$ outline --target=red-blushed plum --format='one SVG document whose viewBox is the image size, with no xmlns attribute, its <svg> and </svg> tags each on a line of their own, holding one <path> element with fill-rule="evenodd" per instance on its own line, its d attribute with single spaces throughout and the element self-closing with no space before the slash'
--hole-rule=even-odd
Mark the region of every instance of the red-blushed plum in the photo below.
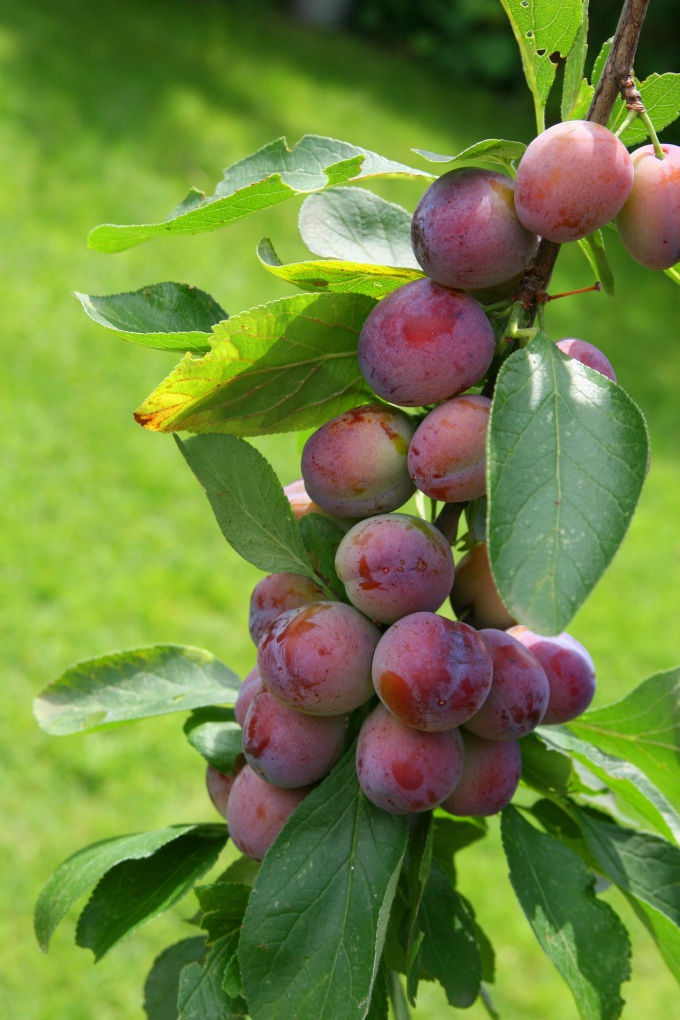
<svg viewBox="0 0 680 1020">
<path fill-rule="evenodd" d="M 464 745 L 464 768 L 460 779 L 452 794 L 440 805 L 443 809 L 456 816 L 490 816 L 504 809 L 510 802 L 519 784 L 522 763 L 519 741 L 505 741 L 487 740 L 462 728 L 461 733 Z"/>
<path fill-rule="evenodd" d="M 493 659 L 493 679 L 488 696 L 478 712 L 464 724 L 467 729 L 479 736 L 496 741 L 516 740 L 531 732 L 544 718 L 550 694 L 549 684 L 544 670 L 536 657 L 520 642 L 502 630 L 484 628 L 480 633 Z"/>
<path fill-rule="evenodd" d="M 262 860 L 290 816 L 298 805 L 310 791 L 310 787 L 285 789 L 271 785 L 257 775 L 250 766 L 246 765 L 239 774 L 230 794 L 227 806 L 227 821 L 230 837 L 241 853 L 254 860 Z"/>
<path fill-rule="evenodd" d="M 606 356 L 594 345 L 586 341 L 574 338 L 565 338 L 555 344 L 563 353 L 607 377 L 613 382 L 617 382 L 615 371 Z"/>
<path fill-rule="evenodd" d="M 573 120 L 556 124 L 540 134 L 530 143 L 519 164 L 515 185 L 515 205 L 517 216 L 526 228 L 549 240 L 561 243 L 578 240 L 602 227 L 620 212 L 633 187 L 633 163 L 625 145 L 610 131 L 601 125 L 581 120 Z"/>
<path fill-rule="evenodd" d="M 299 479 L 283 487 L 283 491 L 289 502 L 294 515 L 297 521 L 308 515 L 316 513 L 328 518 L 341 527 L 346 529 L 350 526 L 349 522 L 332 514 L 311 500 L 305 488 L 304 479 Z"/>
<path fill-rule="evenodd" d="M 456 565 L 456 573 L 450 601 L 456 616 L 478 629 L 489 627 L 497 629 L 505 629 L 517 623 L 511 615 L 500 598 L 493 579 L 489 563 L 486 542 L 481 542 L 471 548 Z"/>
<path fill-rule="evenodd" d="M 591 657 L 582 644 L 565 632 L 553 637 L 547 637 L 536 634 L 524 626 L 515 626 L 507 632 L 530 650 L 541 664 L 546 674 L 550 690 L 550 696 L 546 712 L 542 720 L 543 724 L 560 724 L 576 718 L 588 708 L 594 696 L 596 685 L 595 668 Z"/>
<path fill-rule="evenodd" d="M 463 741 L 457 728 L 435 733 L 423 732 L 404 725 L 380 704 L 368 717 L 361 728 L 356 751 L 357 774 L 362 790 L 375 805 L 392 814 L 406 814 L 430 810 L 438 805 L 450 795 L 459 779 L 463 768 Z"/>
<path fill-rule="evenodd" d="M 268 782 L 283 788 L 297 788 L 317 782 L 329 772 L 341 755 L 346 729 L 347 715 L 325 717 L 306 715 L 289 708 L 264 689 L 253 698 L 243 726 L 243 749 L 246 760 L 256 773 Z"/>
<path fill-rule="evenodd" d="M 234 712 L 235 718 L 238 724 L 243 727 L 247 712 L 255 694 L 264 688 L 257 667 L 254 667 L 246 676 L 242 682 L 241 686 L 234 705 Z"/>
<path fill-rule="evenodd" d="M 417 517 L 403 514 L 389 514 L 372 517 L 355 525 L 343 538 L 337 550 L 335 562 L 337 572 L 353 605 L 371 619 L 384 623 L 391 623 L 408 614 L 423 610 L 434 611 L 440 607 L 450 592 L 454 577 L 454 566 L 450 545 L 435 526 Z"/>
<path fill-rule="evenodd" d="M 680 260 L 680 146 L 661 143 L 664 159 L 658 159 L 651 144 L 637 149 L 631 155 L 634 171 L 634 182 L 632 191 L 616 219 L 620 240 L 632 258 L 647 268 L 654 270 L 664 270 L 670 268 Z"/>
<path fill-rule="evenodd" d="M 427 276 L 440 284 L 457 289 L 485 288 L 500 284 L 525 270 L 537 246 L 538 240 L 535 234 L 525 229 L 516 216 L 514 205 L 514 181 L 506 175 L 486 169 L 467 168 L 450 170 L 431 185 L 420 200 L 412 219 L 411 238 L 416 259 Z"/>
<path fill-rule="evenodd" d="M 471 395 L 452 398 L 432 410 L 418 427 L 410 444 L 408 456 L 408 469 L 414 483 L 418 489 L 433 499 L 448 502 L 464 502 L 485 495 L 486 440 L 492 400 L 483 396 Z"/>
<path fill-rule="evenodd" d="M 239 755 L 230 774 L 221 773 L 213 766 L 209 764 L 206 771 L 206 786 L 213 805 L 220 815 L 226 818 L 228 800 L 236 778 L 246 763 L 244 757 Z"/>
<path fill-rule="evenodd" d="M 267 631 L 258 648 L 258 666 L 263 683 L 272 694 L 289 707 L 309 714 L 326 716 L 341 715 L 358 707 L 369 699 L 373 693 L 371 666 L 374 651 L 381 635 L 377 627 L 356 609 L 343 603 L 326 601 L 316 603 L 282 613 Z"/>
<path fill-rule="evenodd" d="M 492 682 L 493 665 L 491 656 L 478 632 L 466 624 L 458 623 L 432 613 L 421 612 L 404 617 L 393 625 L 382 637 L 375 652 L 372 670 L 374 686 L 383 704 L 404 724 L 425 731 L 443 731 L 459 725 L 477 714 L 489 694 Z"/>
<path fill-rule="evenodd" d="M 474 299 L 460 291 L 450 290 L 428 279 L 420 279 L 408 283 L 392 291 L 373 308 L 364 323 L 359 340 L 358 355 L 361 371 L 373 391 L 390 402 L 404 406 L 416 406 L 440 402 L 467 389 L 484 376 L 493 358 L 495 343 L 492 327 L 481 307 Z"/>
<path fill-rule="evenodd" d="M 283 572 L 268 575 L 259 581 L 251 595 L 249 609 L 249 629 L 252 640 L 257 646 L 271 624 L 283 612 L 324 598 L 323 590 L 309 578 L 290 572 Z"/>
<path fill-rule="evenodd" d="M 408 446 L 415 430 L 414 424 L 405 412 L 379 405 L 364 405 L 344 413 L 328 422 L 311 435 L 303 448 L 301 464 L 306 488 L 313 500 L 334 515 L 356 518 L 394 510 L 407 501 L 415 490 L 407 469 Z"/>
</svg>

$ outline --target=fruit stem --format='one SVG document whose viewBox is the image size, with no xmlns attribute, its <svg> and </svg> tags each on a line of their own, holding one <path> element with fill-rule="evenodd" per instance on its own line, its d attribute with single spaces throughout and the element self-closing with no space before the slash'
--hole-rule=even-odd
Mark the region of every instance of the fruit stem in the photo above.
<svg viewBox="0 0 680 1020">
<path fill-rule="evenodd" d="M 638 117 L 640 115 L 638 110 L 631 109 L 622 123 L 615 133 L 615 137 L 619 138 Z"/>
<path fill-rule="evenodd" d="M 399 975 L 395 971 L 387 970 L 387 983 L 389 996 L 392 1006 L 395 1020 L 409 1020 L 410 1016 L 410 1011 L 405 996 Z"/>
<path fill-rule="evenodd" d="M 468 501 L 457 503 L 445 503 L 442 509 L 434 522 L 434 526 L 438 529 L 451 545 L 456 541 L 460 519 L 464 510 L 468 505 Z"/>
<path fill-rule="evenodd" d="M 665 159 L 665 154 L 661 145 L 650 117 L 645 108 L 645 110 L 639 112 L 638 115 L 645 127 L 654 147 L 656 157 L 661 160 Z"/>
</svg>

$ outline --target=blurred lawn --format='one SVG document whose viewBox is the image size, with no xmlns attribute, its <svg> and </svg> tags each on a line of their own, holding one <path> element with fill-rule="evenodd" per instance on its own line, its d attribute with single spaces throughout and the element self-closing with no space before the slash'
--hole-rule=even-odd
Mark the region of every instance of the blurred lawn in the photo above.
<svg viewBox="0 0 680 1020">
<path fill-rule="evenodd" d="M 53 740 L 36 730 L 30 703 L 41 687 L 71 663 L 116 648 L 167 641 L 204 645 L 244 674 L 254 662 L 246 627 L 247 593 L 259 575 L 224 544 L 203 497 L 169 439 L 137 429 L 130 412 L 173 365 L 173 357 L 123 344 L 85 318 L 70 291 L 110 293 L 169 278 L 202 286 L 232 312 L 289 292 L 257 266 L 253 246 L 268 234 L 285 260 L 302 254 L 293 203 L 207 236 L 152 243 L 111 258 L 87 252 L 85 233 L 98 222 L 144 222 L 164 217 L 192 184 L 212 190 L 222 168 L 284 132 L 292 142 L 307 131 L 341 137 L 408 163 L 411 145 L 450 153 L 485 135 L 530 138 L 530 108 L 459 92 L 401 61 L 343 37 L 327 37 L 248 13 L 249 6 L 167 0 L 11 4 L 2 0 L 0 11 L 0 289 L 4 340 L 5 415 L 0 463 L 0 595 L 4 609 L 0 623 L 5 696 L 0 721 L 5 777 L 2 785 L 0 1002 L 5 1016 L 28 1020 L 141 1018 L 141 985 L 155 955 L 168 941 L 185 936 L 189 902 L 123 943 L 96 969 L 87 953 L 73 948 L 74 914 L 56 935 L 49 957 L 42 958 L 33 940 L 30 914 L 41 884 L 64 857 L 93 840 L 176 822 L 215 819 L 203 790 L 203 767 L 181 736 L 182 716 L 73 739 Z M 680 292 L 664 277 L 639 271 L 614 251 L 620 298 L 589 295 L 557 303 L 548 310 L 553 336 L 580 335 L 605 349 L 624 384 L 648 413 L 655 455 L 641 508 L 617 561 L 571 629 L 593 652 L 602 681 L 597 704 L 617 699 L 649 673 L 676 663 L 678 568 L 677 388 L 680 377 L 677 313 Z M 498 950 L 497 1005 L 505 1020 L 567 1020 L 577 1015 L 569 993 L 540 951 L 510 892 L 496 837 L 460 857 L 460 876 Z M 634 976 L 624 1017 L 672 1016 L 677 989 L 634 920 Z M 285 482 L 298 476 L 295 436 L 261 442 Z M 564 252 L 554 286 L 557 291 L 591 282 L 575 253 Z M 379 191 L 413 209 L 423 185 L 385 182 Z M 415 1017 L 432 1020 L 449 1013 L 427 985 Z M 630 913 L 613 894 L 607 894 L 629 920 Z"/>
</svg>

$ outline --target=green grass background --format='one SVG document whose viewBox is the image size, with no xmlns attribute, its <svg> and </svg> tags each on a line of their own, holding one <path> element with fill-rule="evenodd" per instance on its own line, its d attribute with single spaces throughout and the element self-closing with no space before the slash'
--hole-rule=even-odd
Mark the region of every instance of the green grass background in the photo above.
<svg viewBox="0 0 680 1020">
<path fill-rule="evenodd" d="M 31 714 L 32 698 L 70 663 L 119 648 L 169 641 L 206 646 L 243 674 L 254 664 L 246 626 L 248 592 L 260 574 L 237 558 L 222 540 L 203 496 L 169 439 L 137 428 L 130 414 L 177 359 L 121 342 L 86 318 L 70 292 L 112 293 L 167 279 L 200 285 L 233 312 L 290 292 L 258 266 L 253 250 L 260 237 L 270 235 L 284 261 L 301 254 L 294 202 L 209 235 L 154 242 L 114 257 L 87 252 L 85 233 L 98 222 L 141 222 L 162 219 L 193 184 L 211 191 L 223 167 L 283 133 L 293 142 L 306 131 L 340 137 L 409 163 L 411 145 L 449 153 L 485 136 L 531 138 L 530 103 L 483 95 L 470 83 L 437 80 L 428 70 L 345 37 L 320 35 L 261 13 L 259 6 L 173 0 L 11 3 L 0 1 L 0 302 L 4 409 L 0 463 L 0 646 L 2 653 L 0 884 L 0 1004 L 4 1016 L 30 1020 L 140 1019 L 142 982 L 158 950 L 183 935 L 194 904 L 187 901 L 122 944 L 97 968 L 73 943 L 75 911 L 58 931 L 48 957 L 40 955 L 31 932 L 31 910 L 42 883 L 64 857 L 94 840 L 182 821 L 215 820 L 204 791 L 202 762 L 183 740 L 180 715 L 79 738 L 52 739 L 38 731 Z M 570 630 L 593 652 L 600 678 L 597 705 L 620 698 L 648 674 L 677 662 L 678 512 L 680 489 L 677 473 L 680 290 L 662 275 L 644 272 L 626 259 L 613 242 L 612 256 L 618 280 L 618 299 L 592 294 L 558 302 L 547 311 L 552 336 L 579 336 L 601 345 L 649 419 L 654 456 L 641 507 L 619 556 Z M 460 880 L 498 950 L 495 1001 L 505 1020 L 569 1020 L 577 1015 L 568 991 L 538 947 L 511 894 L 495 828 L 493 838 L 460 855 Z M 672 1016 L 678 993 L 645 933 L 633 919 L 633 975 L 624 1017 Z M 298 440 L 287 436 L 261 442 L 285 482 L 297 477 Z M 573 251 L 564 251 L 553 289 L 589 284 L 589 272 Z M 432 987 L 424 986 L 416 1018 L 431 1020 L 451 1014 Z M 377 189 L 413 209 L 423 185 L 386 181 Z M 630 920 L 620 897 L 606 896 Z"/>
</svg>

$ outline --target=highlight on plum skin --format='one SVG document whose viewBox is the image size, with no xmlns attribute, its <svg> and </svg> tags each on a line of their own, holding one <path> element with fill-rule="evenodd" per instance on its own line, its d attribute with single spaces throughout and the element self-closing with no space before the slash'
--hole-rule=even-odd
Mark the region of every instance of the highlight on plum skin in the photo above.
<svg viewBox="0 0 680 1020">
<path fill-rule="evenodd" d="M 543 724 L 557 724 L 570 721 L 586 711 L 593 699 L 596 687 L 596 678 L 593 660 L 584 646 L 565 631 L 556 636 L 547 637 L 536 634 L 524 626 L 515 626 L 507 632 L 530 650 L 541 664 L 546 674 L 550 690 L 550 696 L 546 712 L 542 720 Z"/>
<path fill-rule="evenodd" d="M 206 771 L 206 787 L 213 805 L 220 815 L 226 818 L 227 812 L 227 805 L 230 794 L 238 775 L 245 764 L 244 756 L 239 755 L 230 774 L 224 774 L 208 763 Z"/>
<path fill-rule="evenodd" d="M 282 613 L 267 631 L 258 648 L 258 666 L 263 683 L 274 696 L 291 708 L 314 715 L 330 716 L 344 714 L 364 704 L 374 693 L 371 677 L 371 665 L 373 654 L 381 635 L 380 630 L 356 609 L 343 603 L 326 601 L 315 603 Z"/>
<path fill-rule="evenodd" d="M 290 572 L 282 572 L 267 575 L 258 582 L 251 595 L 249 607 L 249 631 L 253 642 L 257 646 L 271 624 L 283 612 L 324 598 L 323 590 L 309 578 Z"/>
<path fill-rule="evenodd" d="M 566 338 L 556 342 L 556 345 L 563 353 L 605 376 L 613 382 L 617 382 L 615 371 L 606 356 L 594 345 L 586 341 L 575 338 Z"/>
<path fill-rule="evenodd" d="M 308 494 L 329 513 L 345 517 L 357 518 L 395 510 L 408 500 L 415 490 L 407 469 L 408 446 L 416 428 L 410 418 L 400 410 L 369 403 L 346 412 L 321 426 L 306 442 L 302 454 L 302 473 Z"/>
<path fill-rule="evenodd" d="M 356 751 L 357 774 L 362 791 L 377 807 L 394 814 L 407 814 L 430 810 L 443 802 L 452 792 L 462 773 L 464 755 L 462 738 L 457 728 L 434 733 L 423 732 L 404 725 L 383 706 L 379 704 L 362 724 Z"/>
<path fill-rule="evenodd" d="M 402 406 L 417 406 L 436 403 L 458 394 L 480 381 L 487 371 L 494 355 L 495 343 L 492 327 L 481 307 L 473 298 L 461 291 L 450 290 L 426 278 L 410 282 L 392 291 L 373 308 L 365 321 L 359 338 L 358 355 L 361 372 L 373 391 L 386 400 Z"/>
<path fill-rule="evenodd" d="M 510 802 L 519 784 L 522 765 L 519 741 L 492 741 L 476 735 L 468 730 L 461 729 L 465 756 L 463 772 L 459 781 L 452 793 L 441 805 L 444 810 L 456 816 L 490 816 L 503 810 Z"/>
<path fill-rule="evenodd" d="M 493 664 L 484 640 L 476 630 L 466 624 L 458 623 L 432 613 L 421 612 L 404 617 L 393 625 L 382 637 L 375 652 L 372 670 L 375 689 L 384 705 L 405 725 L 429 732 L 444 731 L 462 724 L 479 712 L 491 689 Z"/>
<path fill-rule="evenodd" d="M 250 766 L 246 765 L 239 774 L 233 786 L 227 805 L 227 823 L 230 837 L 239 851 L 249 858 L 261 861 L 294 810 L 310 791 L 310 787 L 285 789 L 269 784 L 258 776 Z"/>
<path fill-rule="evenodd" d="M 480 542 L 472 547 L 456 564 L 456 573 L 450 599 L 451 606 L 456 616 L 477 629 L 490 628 L 504 630 L 517 623 L 502 601 L 494 583 L 489 562 L 486 542 Z"/>
<path fill-rule="evenodd" d="M 537 235 L 525 229 L 516 216 L 514 203 L 514 181 L 504 174 L 480 168 L 453 169 L 442 175 L 425 192 L 416 209 L 412 220 L 411 237 L 416 259 L 428 277 L 440 284 L 457 289 L 486 288 L 500 284 L 526 270 L 538 244 Z"/>
<path fill-rule="evenodd" d="M 526 228 L 546 239 L 560 243 L 578 240 L 602 227 L 619 213 L 631 192 L 634 174 L 633 163 L 625 145 L 603 126 L 588 121 L 574 120 L 556 124 L 541 133 L 530 143 L 519 164 L 515 185 L 515 206 L 518 218 Z"/>
<path fill-rule="evenodd" d="M 441 404 L 430 412 L 418 427 L 410 444 L 408 458 L 408 470 L 416 487 L 432 499 L 448 502 L 463 502 L 484 496 L 486 489 L 486 441 L 491 405 L 491 399 L 480 395 L 456 396 Z"/>
<path fill-rule="evenodd" d="M 680 146 L 661 143 L 664 159 L 658 159 L 651 144 L 640 147 L 630 154 L 634 168 L 634 181 L 632 191 L 616 219 L 620 239 L 628 254 L 636 261 L 650 270 L 667 270 L 680 261 Z"/>
<path fill-rule="evenodd" d="M 537 658 L 519 641 L 504 631 L 488 628 L 480 632 L 493 660 L 493 679 L 488 696 L 478 712 L 463 724 L 468 730 L 489 740 L 517 740 L 532 731 L 543 721 L 549 701 L 550 689 L 545 672 Z"/>
<path fill-rule="evenodd" d="M 271 784 L 285 788 L 298 788 L 317 782 L 327 774 L 340 758 L 345 736 L 347 716 L 343 715 L 326 717 L 306 715 L 288 708 L 264 689 L 253 698 L 243 726 L 243 749 L 246 760 L 257 774 Z"/>
<path fill-rule="evenodd" d="M 243 680 L 234 705 L 234 715 L 238 724 L 243 727 L 246 715 L 255 694 L 264 688 L 258 669 L 255 666 L 246 676 Z"/>
<path fill-rule="evenodd" d="M 395 513 L 372 517 L 355 525 L 340 542 L 335 559 L 336 570 L 351 603 L 369 618 L 384 623 L 392 623 L 406 615 L 423 610 L 434 611 L 440 607 L 450 592 L 454 577 L 453 557 L 449 543 L 435 526 L 417 517 Z"/>
</svg>

